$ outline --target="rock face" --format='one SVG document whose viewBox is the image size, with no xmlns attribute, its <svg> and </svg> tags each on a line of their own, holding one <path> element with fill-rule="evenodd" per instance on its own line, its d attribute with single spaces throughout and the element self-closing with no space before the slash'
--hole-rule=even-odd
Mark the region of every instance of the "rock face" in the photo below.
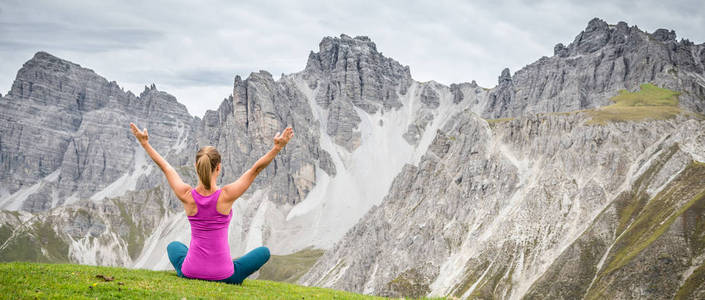
<svg viewBox="0 0 705 300">
<path fill-rule="evenodd" d="M 412 80 L 408 66 L 403 66 L 392 59 L 384 57 L 381 53 L 377 52 L 376 46 L 368 37 L 360 36 L 353 38 L 343 34 L 338 38 L 325 37 L 320 44 L 318 53 L 310 52 L 304 75 L 310 87 L 318 90 L 316 97 L 316 103 L 329 110 L 326 129 L 327 134 L 334 137 L 335 142 L 351 151 L 358 147 L 360 143 L 360 133 L 356 130 L 361 120 L 359 115 L 354 108 L 358 108 L 369 114 L 401 107 L 400 96 L 405 94 L 411 84 Z"/>
<path fill-rule="evenodd" d="M 272 192 L 270 199 L 277 204 L 288 204 L 293 205 L 303 200 L 312 188 L 315 181 L 316 162 L 322 157 L 324 161 L 319 167 L 330 175 L 335 175 L 335 166 L 330 163 L 330 155 L 319 147 L 319 124 L 314 121 L 311 108 L 305 98 L 291 81 L 275 81 L 267 71 L 252 74 L 243 81 L 239 76 L 235 78 L 233 96 L 223 102 L 217 111 L 208 111 L 204 117 L 199 143 L 203 145 L 214 145 L 221 152 L 224 165 L 231 166 L 223 172 L 221 183 L 234 181 L 271 148 L 271 138 L 289 125 L 296 131 L 296 137 L 272 163 L 272 168 L 265 169 L 258 177 L 253 186 L 252 191 L 267 185 Z"/>
<path fill-rule="evenodd" d="M 311 247 L 328 250 L 301 279 L 301 283 L 388 296 L 446 296 L 490 298 L 701 298 L 703 294 L 703 218 L 705 122 L 700 115 L 705 107 L 705 45 L 676 40 L 675 32 L 661 29 L 649 34 L 623 22 L 613 26 L 594 18 L 570 45 L 556 44 L 554 57 L 545 57 L 513 73 L 503 70 L 494 89 L 479 87 L 475 82 L 446 85 L 412 80 L 409 68 L 380 53 L 369 37 L 325 37 L 302 71 L 275 79 L 265 70 L 234 79 L 233 94 L 201 118 L 191 116 L 175 98 L 151 85 L 138 96 L 76 64 L 40 51 L 21 68 L 10 92 L 0 98 L 0 260 L 60 261 L 157 269 L 171 268 L 164 249 L 173 239 L 188 243 L 189 227 L 180 203 L 172 194 L 163 176 L 133 139 L 126 125 L 130 122 L 149 128 L 151 144 L 172 164 L 186 182 L 196 186 L 193 157 L 200 146 L 215 145 L 224 157 L 220 185 L 233 181 L 270 147 L 273 135 L 287 126 L 293 126 L 297 136 L 235 204 L 229 237 L 233 257 L 263 244 L 279 255 Z M 679 107 L 686 112 L 672 119 L 591 124 L 591 114 L 580 110 L 607 105 L 620 89 L 632 90 L 646 82 L 679 92 Z"/>
<path fill-rule="evenodd" d="M 609 98 L 615 95 L 619 89 L 635 90 L 643 82 L 651 82 L 665 88 L 684 92 L 680 97 L 681 107 L 699 113 L 705 112 L 705 79 L 701 76 L 705 67 L 705 48 L 704 44 L 696 45 L 687 40 L 676 41 L 675 32 L 660 29 L 651 34 L 622 22 L 615 25 L 609 25 L 602 20 L 597 18 L 590 21 L 587 27 L 567 47 L 562 44 L 555 45 L 553 58 L 544 57 L 509 76 L 509 71 L 505 69 L 499 79 L 499 83 L 490 96 L 490 102 L 481 115 L 487 118 L 500 118 L 547 112 L 565 112 L 597 107 L 609 104 Z"/>
<path fill-rule="evenodd" d="M 306 284 L 390 296 L 451 295 L 458 297 L 517 298 L 524 296 L 559 298 L 605 297 L 668 298 L 685 289 L 685 278 L 697 283 L 699 276 L 692 271 L 700 266 L 701 247 L 688 242 L 689 236 L 697 235 L 695 215 L 703 216 L 696 208 L 705 203 L 701 195 L 705 188 L 693 183 L 702 168 L 692 159 L 702 156 L 704 122 L 684 119 L 666 122 L 624 123 L 601 127 L 584 125 L 584 115 L 523 118 L 490 126 L 473 114 L 463 111 L 440 131 L 417 166 L 407 165 L 397 177 L 383 203 L 373 209 L 301 279 Z M 631 236 L 616 237 L 614 229 L 619 223 Z M 672 274 L 659 271 L 662 265 L 676 262 Z M 680 222 L 689 212 L 692 216 L 686 229 Z M 678 241 L 680 251 L 667 247 L 672 240 Z M 650 288 L 657 282 L 664 288 Z M 610 271 L 622 267 L 616 275 Z M 593 288 L 585 294 L 592 281 Z M 637 289 L 639 294 L 628 294 Z"/>
<path fill-rule="evenodd" d="M 0 181 L 0 189 L 5 197 L 0 207 L 33 211 L 47 210 L 72 199 L 87 198 L 104 189 L 126 172 L 134 172 L 137 143 L 123 127 L 130 122 L 134 122 L 153 129 L 150 139 L 154 146 L 166 150 L 186 137 L 193 127 L 193 119 L 182 104 L 178 103 L 173 96 L 157 90 L 153 84 L 138 97 L 121 89 L 115 82 L 109 82 L 90 70 L 43 52 L 39 52 L 20 69 L 11 90 L 0 102 L 0 154 L 2 158 Z"/>
<path fill-rule="evenodd" d="M 703 46 L 684 41 L 676 42 L 674 33 L 662 30 L 649 34 L 623 23 L 613 26 L 595 18 L 568 48 L 559 43 L 552 58 L 543 58 L 512 75 L 508 69 L 503 70 L 496 85 L 483 100 L 451 118 L 435 135 L 419 163 L 406 165 L 396 177 L 382 203 L 373 208 L 301 278 L 300 283 L 388 296 L 454 296 L 464 298 L 642 298 L 703 297 L 703 248 L 698 243 L 703 234 L 697 229 L 705 201 L 699 180 L 704 156 L 703 120 L 680 117 L 674 120 L 611 123 L 601 126 L 589 125 L 589 113 L 533 115 L 537 113 L 573 111 L 605 105 L 619 89 L 631 89 L 646 81 L 680 91 L 680 107 L 702 113 L 703 69 L 699 54 Z M 450 86 L 454 102 L 461 104 L 470 84 Z M 404 136 L 409 143 L 425 122 L 423 116 L 412 123 Z M 487 118 L 524 116 L 513 120 L 483 121 L 472 110 Z"/>
</svg>

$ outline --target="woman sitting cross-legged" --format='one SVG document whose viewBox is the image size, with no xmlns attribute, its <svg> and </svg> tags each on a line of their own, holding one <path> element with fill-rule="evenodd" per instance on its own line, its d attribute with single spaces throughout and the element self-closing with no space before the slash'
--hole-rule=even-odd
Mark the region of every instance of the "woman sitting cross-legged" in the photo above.
<svg viewBox="0 0 705 300">
<path fill-rule="evenodd" d="M 238 259 L 232 260 L 228 243 L 228 229 L 232 214 L 232 206 L 235 200 L 247 190 L 256 177 L 277 155 L 294 135 L 293 130 L 289 127 L 274 137 L 274 146 L 237 180 L 219 189 L 216 185 L 216 179 L 221 170 L 221 158 L 217 150 L 211 146 L 202 147 L 196 155 L 196 169 L 199 181 L 195 189 L 183 182 L 173 167 L 149 145 L 147 128 L 141 131 L 132 123 L 130 125 L 132 132 L 148 154 L 164 173 L 173 191 L 182 203 L 191 226 L 191 235 L 190 248 L 179 242 L 171 242 L 167 247 L 168 256 L 179 277 L 182 277 L 241 284 L 245 278 L 255 272 L 268 261 L 270 254 L 266 247 L 256 248 Z"/>
</svg>

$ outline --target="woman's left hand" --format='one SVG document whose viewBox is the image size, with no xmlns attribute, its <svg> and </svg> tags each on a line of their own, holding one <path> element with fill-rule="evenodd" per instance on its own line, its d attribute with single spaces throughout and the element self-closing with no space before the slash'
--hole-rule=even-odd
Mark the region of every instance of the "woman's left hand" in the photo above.
<svg viewBox="0 0 705 300">
<path fill-rule="evenodd" d="M 287 127 L 281 134 L 277 133 L 277 134 L 274 138 L 274 144 L 276 148 L 280 149 L 280 150 L 284 148 L 284 147 L 294 135 L 293 129 L 291 127 Z"/>
</svg>

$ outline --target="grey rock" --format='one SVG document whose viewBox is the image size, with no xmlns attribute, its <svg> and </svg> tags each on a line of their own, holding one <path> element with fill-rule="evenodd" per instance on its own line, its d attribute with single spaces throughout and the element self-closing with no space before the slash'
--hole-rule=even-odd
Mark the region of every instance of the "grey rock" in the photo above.
<svg viewBox="0 0 705 300">
<path fill-rule="evenodd" d="M 440 101 L 438 93 L 435 90 L 431 85 L 425 85 L 420 96 L 421 103 L 422 103 L 429 107 L 430 108 L 437 108 L 440 104 L 439 100 Z"/>
<path fill-rule="evenodd" d="M 568 50 L 562 43 L 559 43 L 554 46 L 554 56 L 565 57 L 566 57 L 569 55 L 569 51 Z"/>
<path fill-rule="evenodd" d="M 11 194 L 22 188 L 35 184 L 53 172 L 58 172 L 57 183 L 52 191 L 42 190 L 47 193 L 58 192 L 59 204 L 68 196 L 88 197 L 105 187 L 133 168 L 133 159 L 137 145 L 126 126 L 132 121 L 152 129 L 150 138 L 153 144 L 160 149 L 167 149 L 177 141 L 178 135 L 177 124 L 183 124 L 182 128 L 188 132 L 193 120 L 182 104 L 178 103 L 174 97 L 159 91 L 153 85 L 138 97 L 124 91 L 114 82 L 109 82 L 92 71 L 44 52 L 39 52 L 20 69 L 10 92 L 0 101 L 0 130 L 2 137 L 0 144 L 1 169 L 0 187 Z M 47 209 L 46 205 L 36 203 L 26 206 L 31 209 Z M 33 202 L 47 198 L 47 196 L 32 196 Z"/>
<path fill-rule="evenodd" d="M 595 220 L 607 218 L 612 225 L 620 216 L 599 214 L 606 205 L 619 206 L 613 196 L 620 192 L 623 185 L 639 177 L 643 166 L 654 164 L 662 166 L 661 172 L 654 172 L 643 189 L 657 188 L 683 171 L 692 154 L 682 151 L 667 157 L 663 164 L 656 163 L 665 151 L 686 141 L 703 142 L 703 122 L 681 118 L 677 120 L 614 124 L 607 126 L 584 126 L 586 114 L 524 118 L 495 124 L 488 130 L 488 124 L 467 111 L 457 115 L 440 131 L 417 166 L 408 165 L 396 178 L 384 202 L 374 208 L 330 250 L 316 264 L 299 282 L 306 284 L 397 297 L 414 295 L 420 290 L 434 290 L 431 295 L 472 296 L 488 298 L 521 298 L 524 294 L 555 298 L 583 298 L 579 288 L 586 290 L 595 273 L 570 273 L 594 268 L 609 244 L 615 241 L 614 229 L 599 230 L 600 243 L 576 242 L 576 250 L 568 249 L 560 255 L 564 244 L 571 244 Z M 609 278 L 621 278 L 624 283 L 610 284 L 612 279 L 603 279 L 612 296 L 621 297 L 635 285 L 645 290 L 655 282 L 668 282 L 668 292 L 641 294 L 645 297 L 670 298 L 681 285 L 676 276 L 694 264 L 680 265 L 675 273 L 658 273 L 661 279 L 650 279 L 646 272 L 639 281 L 630 279 L 645 268 L 657 267 L 659 254 L 653 254 L 648 262 L 637 260 L 631 263 L 634 267 Z M 680 251 L 658 250 L 673 260 L 687 261 L 697 255 L 688 254 L 693 249 L 683 245 Z M 555 282 L 576 282 L 574 288 L 563 288 Z M 678 239 L 681 233 L 664 233 L 664 239 Z M 410 281 L 409 290 L 399 289 L 399 281 Z M 538 279 L 532 274 L 554 274 L 559 275 Z M 652 222 L 656 224 L 667 219 L 668 214 Z M 423 274 L 408 279 L 409 272 Z M 677 211 L 686 198 L 672 208 Z M 585 265 L 584 256 L 593 259 Z M 691 194 L 701 191 L 698 186 Z M 456 278 L 447 281 L 440 278 Z"/>
<path fill-rule="evenodd" d="M 464 99 L 464 95 L 458 84 L 451 84 L 450 87 L 451 92 L 453 95 L 453 103 L 458 104 L 456 103 L 460 103 Z"/>
<path fill-rule="evenodd" d="M 670 31 L 666 29 L 658 29 L 653 33 L 652 34 L 653 38 L 659 41 L 663 42 L 667 41 L 671 41 L 675 42 L 676 40 L 676 35 L 675 31 L 671 30 Z"/>
<path fill-rule="evenodd" d="M 355 111 L 352 103 L 345 101 L 335 101 L 328 106 L 328 115 L 326 131 L 327 134 L 334 137 L 334 141 L 338 144 L 344 147 L 349 151 L 352 151 L 360 145 L 361 139 L 360 132 L 356 130 L 358 125 L 361 121 L 360 117 Z"/>
<path fill-rule="evenodd" d="M 405 94 L 412 81 L 408 66 L 403 66 L 392 59 L 385 57 L 377 51 L 376 46 L 369 38 L 360 36 L 353 38 L 343 34 L 338 38 L 325 37 L 319 45 L 319 53 L 311 52 L 304 73 L 309 86 L 318 90 L 316 102 L 323 107 L 332 111 L 328 116 L 326 134 L 335 137 L 335 142 L 351 151 L 357 147 L 359 133 L 353 133 L 361 120 L 353 106 L 359 108 L 368 113 L 374 113 L 381 109 L 386 110 L 402 107 L 398 96 Z"/>
<path fill-rule="evenodd" d="M 661 87 L 677 91 L 689 91 L 679 95 L 680 105 L 684 109 L 700 113 L 705 112 L 705 96 L 702 92 L 705 82 L 702 78 L 705 68 L 702 57 L 703 44 L 697 45 L 684 40 L 675 42 L 675 32 L 664 30 L 658 30 L 652 34 L 646 33 L 635 26 L 629 27 L 625 22 L 620 22 L 616 25 L 610 25 L 597 18 L 590 21 L 587 27 L 568 46 L 556 45 L 553 57 L 540 59 L 519 70 L 511 77 L 504 73 L 500 78 L 498 86 L 491 90 L 491 102 L 482 113 L 483 117 L 492 119 L 548 112 L 563 112 L 594 108 L 610 104 L 609 98 L 614 97 L 620 89 L 634 90 L 644 83 L 651 83 Z M 512 85 L 505 83 L 511 78 Z"/>
<path fill-rule="evenodd" d="M 407 131 L 403 134 L 403 138 L 411 145 L 417 145 L 425 130 L 427 126 L 433 119 L 433 115 L 429 111 L 423 110 L 417 116 L 413 123 L 409 125 Z"/>
<path fill-rule="evenodd" d="M 227 166 L 220 180 L 223 183 L 236 180 L 240 175 L 271 148 L 273 136 L 290 125 L 296 133 L 296 137 L 272 163 L 272 167 L 267 168 L 258 177 L 249 191 L 254 191 L 266 186 L 271 190 L 270 198 L 273 202 L 281 204 L 287 203 L 294 204 L 302 201 L 312 188 L 316 179 L 315 166 L 317 164 L 330 175 L 335 175 L 335 167 L 330 160 L 330 155 L 320 148 L 318 122 L 314 120 L 310 107 L 301 93 L 296 87 L 292 78 L 286 76 L 276 82 L 266 70 L 251 74 L 243 81 L 239 76 L 235 78 L 233 96 L 222 103 L 217 111 L 208 111 L 204 117 L 199 134 L 198 146 L 213 145 L 221 152 L 223 165 Z"/>
<path fill-rule="evenodd" d="M 610 38 L 610 32 L 608 24 L 604 21 L 598 18 L 593 18 L 588 24 L 585 30 L 578 35 L 573 42 L 574 46 L 579 53 L 591 53 L 597 51 L 607 44 Z"/>
</svg>

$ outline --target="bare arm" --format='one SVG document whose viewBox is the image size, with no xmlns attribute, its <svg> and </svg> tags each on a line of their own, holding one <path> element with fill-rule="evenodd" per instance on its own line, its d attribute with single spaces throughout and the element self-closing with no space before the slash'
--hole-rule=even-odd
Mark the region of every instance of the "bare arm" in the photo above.
<svg viewBox="0 0 705 300">
<path fill-rule="evenodd" d="M 156 150 L 152 148 L 148 141 L 148 133 L 146 128 L 140 131 L 134 123 L 130 123 L 130 125 L 132 132 L 150 157 L 159 167 L 165 175 L 172 189 L 177 197 L 183 202 L 187 201 L 191 187 L 183 181 L 175 170 Z"/>
<path fill-rule="evenodd" d="M 225 202 L 231 204 L 247 190 L 259 173 L 267 167 L 276 156 L 285 146 L 294 134 L 292 128 L 288 126 L 281 134 L 277 134 L 274 138 L 274 145 L 272 149 L 258 160 L 255 163 L 251 168 L 241 175 L 241 177 L 234 182 L 224 186 L 222 190 L 222 194 L 221 196 Z"/>
</svg>

